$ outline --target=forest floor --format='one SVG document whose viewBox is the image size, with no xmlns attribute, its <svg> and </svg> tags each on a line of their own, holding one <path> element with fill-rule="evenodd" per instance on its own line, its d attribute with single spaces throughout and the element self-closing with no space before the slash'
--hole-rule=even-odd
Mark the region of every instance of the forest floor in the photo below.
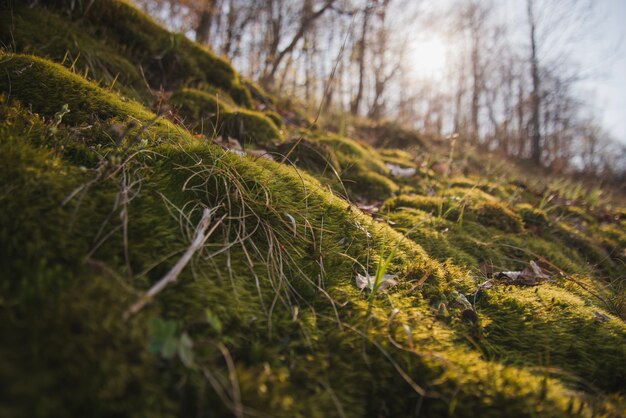
<svg viewBox="0 0 626 418">
<path fill-rule="evenodd" d="M 355 121 L 341 134 L 309 119 L 299 106 L 272 96 L 238 74 L 230 64 L 180 35 L 171 34 L 123 0 L 100 0 L 84 11 L 79 5 L 70 13 L 62 0 L 45 0 L 35 7 L 0 5 L 0 187 L 0 417 L 130 416 L 425 417 L 624 416 L 626 408 L 626 215 L 623 199 L 566 178 L 529 173 L 522 165 L 474 150 L 455 139 L 428 140 L 392 122 Z"/>
</svg>

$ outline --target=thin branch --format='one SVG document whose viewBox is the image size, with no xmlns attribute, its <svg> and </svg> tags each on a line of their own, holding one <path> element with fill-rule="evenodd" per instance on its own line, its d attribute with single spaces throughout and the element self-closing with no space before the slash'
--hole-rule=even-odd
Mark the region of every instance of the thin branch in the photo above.
<svg viewBox="0 0 626 418">
<path fill-rule="evenodd" d="M 124 320 L 128 320 L 132 316 L 138 312 L 168 285 L 176 281 L 181 272 L 189 262 L 194 254 L 202 247 L 208 238 L 222 222 L 225 216 L 219 219 L 207 233 L 207 230 L 210 224 L 211 218 L 213 211 L 205 208 L 201 219 L 196 228 L 193 240 L 185 252 L 178 261 L 166 275 L 154 285 L 136 302 L 125 312 L 123 316 Z"/>
</svg>

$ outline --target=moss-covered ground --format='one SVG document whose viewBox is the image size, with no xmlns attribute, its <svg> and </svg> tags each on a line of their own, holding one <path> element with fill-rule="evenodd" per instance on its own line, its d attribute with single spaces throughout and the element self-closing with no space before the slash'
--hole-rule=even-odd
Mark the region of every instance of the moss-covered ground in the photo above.
<svg viewBox="0 0 626 418">
<path fill-rule="evenodd" d="M 557 181 L 542 186 L 514 173 L 462 173 L 463 160 L 449 159 L 446 174 L 437 174 L 423 142 L 405 150 L 381 150 L 336 133 L 297 127 L 261 88 L 240 78 L 229 64 L 181 36 L 170 34 L 124 1 L 71 2 L 48 0 L 31 9 L 15 2 L 1 3 L 0 110 L 0 416 L 21 417 L 132 416 L 423 417 L 623 416 L 626 406 L 626 284 L 626 212 L 610 200 Z M 209 237 L 175 281 L 130 318 L 123 314 L 168 272 L 188 249 L 204 208 L 210 209 Z M 230 151 L 215 137 L 224 135 L 265 148 L 275 161 Z M 387 289 L 358 290 L 355 277 L 377 272 L 392 274 L 398 284 Z M 380 124 L 367 131 L 396 147 L 414 138 L 394 125 Z M 525 270 L 533 260 L 544 274 L 534 282 L 513 281 L 498 272 Z M 414 175 L 393 176 L 393 167 L 414 168 Z"/>
</svg>

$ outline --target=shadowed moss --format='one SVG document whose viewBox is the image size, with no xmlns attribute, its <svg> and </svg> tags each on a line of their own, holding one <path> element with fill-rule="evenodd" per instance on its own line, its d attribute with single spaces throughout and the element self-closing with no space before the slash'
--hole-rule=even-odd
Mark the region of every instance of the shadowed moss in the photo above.
<svg viewBox="0 0 626 418">
<path fill-rule="evenodd" d="M 236 109 L 231 112 L 227 113 L 223 116 L 223 133 L 229 137 L 233 137 L 245 142 L 250 142 L 265 146 L 269 146 L 276 142 L 282 142 L 283 136 L 272 121 L 262 113 L 244 109 Z"/>
<path fill-rule="evenodd" d="M 45 57 L 71 68 L 78 73 L 87 75 L 92 79 L 115 88 L 132 98 L 148 103 L 152 100 L 152 95 L 146 88 L 145 83 L 137 66 L 120 54 L 115 46 L 104 43 L 91 36 L 82 28 L 75 23 L 40 8 L 17 7 L 16 9 L 0 14 L 0 40 L 4 45 L 9 46 L 22 54 L 34 54 L 41 57 Z"/>
<path fill-rule="evenodd" d="M 259 102 L 265 107 L 269 106 L 274 108 L 276 101 L 276 99 L 262 88 L 260 85 L 248 79 L 243 79 L 242 83 L 248 91 L 253 99 Z"/>
<path fill-rule="evenodd" d="M 226 103 L 220 100 L 218 95 L 208 93 L 202 90 L 187 88 L 183 88 L 174 92 L 167 102 L 176 109 L 182 120 L 182 124 L 190 130 L 203 132 L 208 134 L 217 133 L 218 129 L 217 120 L 232 109 Z"/>
<path fill-rule="evenodd" d="M 172 34 L 157 24 L 149 17 L 123 0 L 100 0 L 96 2 L 90 2 L 62 0 L 44 0 L 43 4 L 64 15 L 70 15 L 79 27 L 85 40 L 89 36 L 97 42 L 110 44 L 119 55 L 118 61 L 125 59 L 136 67 L 141 66 L 149 84 L 156 89 L 163 87 L 172 90 L 178 86 L 205 82 L 225 90 L 239 105 L 251 107 L 251 98 L 246 88 L 242 86 L 238 76 L 229 63 L 189 40 L 183 35 Z M 65 55 L 65 50 L 48 50 L 56 61 L 61 61 Z M 39 13 L 40 26 L 46 28 L 48 19 L 54 22 L 55 18 Z M 41 48 L 39 40 L 28 31 L 26 35 L 31 45 Z M 23 10 L 22 6 L 17 5 L 11 9 L 14 15 L 20 16 Z M 26 10 L 24 19 L 33 18 Z M 4 33 L 3 37 L 11 36 Z"/>
</svg>

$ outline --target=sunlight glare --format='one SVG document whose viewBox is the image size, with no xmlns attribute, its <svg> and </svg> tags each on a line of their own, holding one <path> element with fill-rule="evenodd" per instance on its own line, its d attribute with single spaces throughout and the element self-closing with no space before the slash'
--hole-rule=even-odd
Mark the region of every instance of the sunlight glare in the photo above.
<svg viewBox="0 0 626 418">
<path fill-rule="evenodd" d="M 413 42 L 411 54 L 411 59 L 414 73 L 417 77 L 422 78 L 438 79 L 444 76 L 447 61 L 446 56 L 446 45 L 440 37 L 436 36 L 432 36 L 428 38 L 417 39 Z"/>
</svg>

